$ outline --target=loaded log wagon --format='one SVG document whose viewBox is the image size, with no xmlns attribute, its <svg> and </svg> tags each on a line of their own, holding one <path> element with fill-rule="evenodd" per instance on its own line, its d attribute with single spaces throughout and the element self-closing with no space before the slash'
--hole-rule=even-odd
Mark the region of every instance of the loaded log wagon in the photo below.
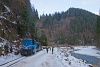
<svg viewBox="0 0 100 67">
<path fill-rule="evenodd" d="M 21 55 L 22 55 L 26 56 L 31 55 L 35 53 L 40 50 L 39 45 L 37 41 L 32 39 L 24 39 L 23 41 L 22 39 L 22 44 L 21 51 L 20 49 Z"/>
</svg>

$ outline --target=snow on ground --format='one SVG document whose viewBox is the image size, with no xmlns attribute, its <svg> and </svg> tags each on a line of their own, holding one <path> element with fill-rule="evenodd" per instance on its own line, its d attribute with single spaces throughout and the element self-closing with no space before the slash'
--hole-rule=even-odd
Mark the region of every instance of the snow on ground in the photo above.
<svg viewBox="0 0 100 67">
<path fill-rule="evenodd" d="M 47 55 L 46 49 L 40 51 L 35 54 L 30 56 L 24 57 L 25 58 L 20 61 L 16 63 L 14 65 L 12 61 L 10 64 L 13 64 L 10 67 L 89 67 L 90 64 L 87 64 L 85 60 L 75 58 L 74 56 L 71 56 L 70 52 L 69 54 L 70 49 L 66 47 L 61 47 L 57 48 L 54 48 L 54 52 L 52 55 L 52 53 L 49 48 L 49 52 Z M 87 47 L 88 46 L 83 47 L 85 46 L 81 46 L 79 47 L 75 47 L 75 50 L 79 50 L 80 51 L 76 51 L 74 52 L 85 54 L 92 55 L 94 54 L 90 53 L 91 51 L 95 53 L 94 55 L 97 56 L 98 54 L 96 53 L 100 51 L 97 50 L 93 48 L 96 48 L 93 46 L 89 46 Z M 18 58 L 22 57 L 19 53 L 19 55 L 10 54 L 7 56 L 1 56 L 0 59 L 0 65 L 15 59 Z M 9 63 L 8 64 L 7 64 L 3 66 L 0 67 L 9 67 L 9 65 Z"/>
<path fill-rule="evenodd" d="M 5 5 L 4 6 L 9 13 L 11 11 L 9 7 Z"/>
<path fill-rule="evenodd" d="M 4 19 L 8 19 L 6 17 L 2 16 L 0 16 L 0 18 Z"/>
<path fill-rule="evenodd" d="M 74 51 L 74 53 L 82 54 L 92 56 L 96 56 L 94 57 L 100 58 L 100 51 L 95 49 L 97 47 L 93 46 L 77 46 L 73 48 L 77 51 Z"/>
<path fill-rule="evenodd" d="M 48 55 L 44 49 L 43 51 L 41 51 L 36 54 L 32 56 L 30 56 L 23 60 L 12 66 L 13 67 L 60 67 L 61 66 L 62 67 L 59 62 L 58 60 L 57 62 L 54 56 L 55 55 L 52 55 L 49 51 Z"/>
<path fill-rule="evenodd" d="M 1 65 L 8 62 L 18 58 L 23 57 L 19 54 L 20 55 L 14 55 L 14 53 L 10 53 L 6 56 L 0 56 L 0 65 Z"/>
<path fill-rule="evenodd" d="M 14 47 L 13 51 L 16 51 L 14 46 L 12 46 L 10 42 L 5 39 L 1 37 L 0 38 L 2 41 L 1 43 L 0 41 L 0 47 L 2 47 L 2 53 L 3 55 L 0 56 L 0 67 L 3 63 L 4 64 L 15 59 L 22 57 L 19 53 L 19 55 L 15 55 L 14 52 L 10 53 L 7 55 L 4 54 L 4 47 L 6 44 L 10 49 L 11 45 L 13 49 Z M 3 56 L 4 55 L 6 56 Z"/>
<path fill-rule="evenodd" d="M 11 22 L 14 24 L 17 24 L 17 22 L 15 21 Z"/>
<path fill-rule="evenodd" d="M 61 51 L 58 51 L 58 58 L 64 66 L 65 67 L 89 67 L 87 66 L 90 65 L 85 63 L 87 62 L 80 59 L 78 59 L 73 56 L 72 57 L 70 53 L 68 53 L 68 52 L 71 50 L 67 51 L 67 53 L 61 52 L 63 51 L 59 52 Z M 64 50 L 65 50 L 65 49 L 64 48 Z M 59 54 L 60 54 L 60 55 L 59 56 Z M 66 54 L 67 54 L 67 55 L 66 56 Z"/>
<path fill-rule="evenodd" d="M 70 53 L 66 53 L 69 55 L 65 55 L 67 54 L 63 51 L 61 50 L 64 48 L 58 48 L 60 49 L 56 48 L 55 47 L 53 55 L 49 49 L 49 53 L 47 55 L 45 48 L 44 50 L 39 52 L 34 55 L 26 57 L 24 60 L 22 60 L 15 64 L 9 67 L 88 67 L 88 64 L 84 63 L 86 62 L 80 59 L 77 59 L 69 54 Z"/>
</svg>

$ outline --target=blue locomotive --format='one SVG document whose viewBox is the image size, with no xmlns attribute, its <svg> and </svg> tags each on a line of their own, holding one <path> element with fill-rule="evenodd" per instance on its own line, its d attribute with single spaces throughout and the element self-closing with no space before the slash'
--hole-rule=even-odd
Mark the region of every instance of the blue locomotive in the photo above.
<svg viewBox="0 0 100 67">
<path fill-rule="evenodd" d="M 37 41 L 35 40 L 29 39 L 25 39 L 22 41 L 22 45 L 20 53 L 21 51 L 21 55 L 22 55 L 26 56 L 31 55 L 38 51 L 39 49 L 39 45 Z"/>
</svg>

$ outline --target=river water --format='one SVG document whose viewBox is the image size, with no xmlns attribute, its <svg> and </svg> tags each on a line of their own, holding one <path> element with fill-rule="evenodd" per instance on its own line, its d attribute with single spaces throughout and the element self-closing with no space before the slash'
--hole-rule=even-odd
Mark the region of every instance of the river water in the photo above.
<svg viewBox="0 0 100 67">
<path fill-rule="evenodd" d="M 83 59 L 84 60 L 88 63 L 98 65 L 99 62 L 100 64 L 100 58 L 98 58 L 94 56 L 85 55 L 81 54 L 75 53 L 73 51 L 69 53 L 72 53 L 70 54 L 79 59 Z"/>
</svg>

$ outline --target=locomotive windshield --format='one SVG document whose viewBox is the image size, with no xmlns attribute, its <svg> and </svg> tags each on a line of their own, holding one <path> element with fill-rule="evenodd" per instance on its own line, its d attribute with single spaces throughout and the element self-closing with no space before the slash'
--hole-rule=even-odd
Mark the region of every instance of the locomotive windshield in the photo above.
<svg viewBox="0 0 100 67">
<path fill-rule="evenodd" d="M 22 41 L 23 45 L 27 46 L 28 45 L 32 45 L 33 44 L 33 40 L 29 39 L 31 40 L 24 40 Z"/>
</svg>

